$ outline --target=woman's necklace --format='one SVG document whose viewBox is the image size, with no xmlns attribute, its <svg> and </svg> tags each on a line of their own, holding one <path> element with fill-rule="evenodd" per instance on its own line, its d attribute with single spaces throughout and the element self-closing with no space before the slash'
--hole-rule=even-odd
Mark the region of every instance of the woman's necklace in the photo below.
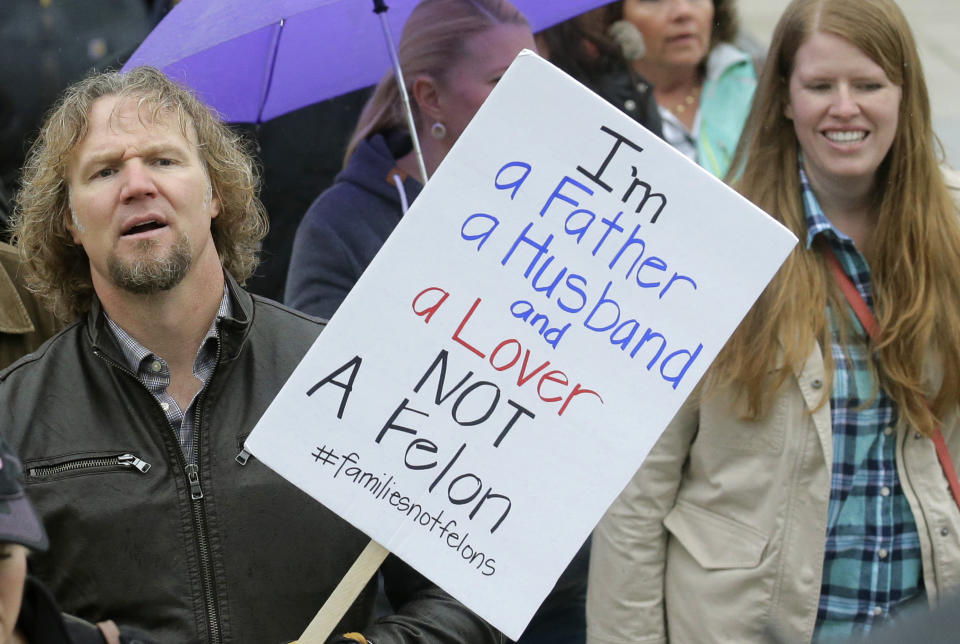
<svg viewBox="0 0 960 644">
<path fill-rule="evenodd" d="M 687 96 L 674 106 L 667 108 L 679 117 L 681 117 L 688 109 L 692 109 L 699 97 L 701 91 L 701 87 L 698 83 Z"/>
</svg>

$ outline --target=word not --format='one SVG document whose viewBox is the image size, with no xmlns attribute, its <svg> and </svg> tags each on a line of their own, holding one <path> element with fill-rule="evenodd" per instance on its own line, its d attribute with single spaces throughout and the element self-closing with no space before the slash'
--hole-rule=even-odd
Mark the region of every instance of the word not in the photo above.
<svg viewBox="0 0 960 644">
<path fill-rule="evenodd" d="M 438 382 L 434 402 L 439 407 L 459 391 L 450 412 L 455 423 L 463 428 L 482 424 L 489 420 L 498 406 L 500 398 L 499 388 L 492 382 L 480 381 L 460 390 L 473 375 L 470 371 L 452 389 L 446 389 L 447 352 L 442 350 L 413 389 L 417 394 L 434 372 L 438 370 Z M 498 501 L 505 506 L 499 518 L 493 525 L 491 533 L 499 527 L 512 508 L 512 502 L 508 496 L 494 492 L 490 485 L 483 493 L 484 483 L 478 475 L 468 472 L 455 476 L 451 474 L 446 489 L 448 500 L 455 505 L 464 505 L 476 502 L 468 516 L 472 520 L 489 501 Z M 442 468 L 427 489 L 431 493 L 448 475 L 467 447 L 465 441 L 441 468 L 440 461 L 425 455 L 440 453 L 440 447 L 428 439 L 416 438 L 408 444 L 404 453 L 404 464 L 408 469 L 420 471 Z M 306 391 L 310 397 L 325 385 L 332 385 L 343 389 L 338 415 L 341 419 L 363 361 L 360 356 L 356 356 Z M 429 418 L 429 413 L 410 407 L 410 398 L 404 398 L 375 437 L 374 442 L 380 445 L 388 433 L 403 433 L 417 436 L 418 430 L 398 423 L 399 416 L 406 412 Z M 518 421 L 523 417 L 534 418 L 534 414 L 513 400 L 506 400 L 513 412 L 492 444 L 498 447 Z M 489 403 L 478 405 L 481 411 L 474 417 L 478 398 L 483 402 L 483 396 L 490 396 Z M 314 457 L 319 461 L 330 458 L 321 451 Z"/>
</svg>

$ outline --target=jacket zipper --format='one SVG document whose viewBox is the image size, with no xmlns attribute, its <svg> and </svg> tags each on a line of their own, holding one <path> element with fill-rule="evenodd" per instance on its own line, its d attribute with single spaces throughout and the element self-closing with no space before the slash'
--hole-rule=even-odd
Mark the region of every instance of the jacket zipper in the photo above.
<svg viewBox="0 0 960 644">
<path fill-rule="evenodd" d="M 55 465 L 31 467 L 27 471 L 28 476 L 35 478 L 42 478 L 80 470 L 93 469 L 126 468 L 135 469 L 144 474 L 149 471 L 151 465 L 132 454 L 128 453 L 116 456 L 77 459 Z"/>
<path fill-rule="evenodd" d="M 243 434 L 238 440 L 239 453 L 236 455 L 235 460 L 240 466 L 245 466 L 251 456 L 250 452 L 245 447 L 244 443 L 249 434 Z"/>
<path fill-rule="evenodd" d="M 199 468 L 195 463 L 199 462 L 201 421 L 200 412 L 205 402 L 209 384 L 215 376 L 221 358 L 222 342 L 218 336 L 217 351 L 213 369 L 198 397 L 194 410 L 194 421 L 193 444 L 194 463 L 185 464 L 185 470 L 190 484 L 193 514 L 197 535 L 197 544 L 199 552 L 204 593 L 206 602 L 210 643 L 222 643 L 219 608 L 208 543 L 204 505 L 202 504 L 203 494 L 200 482 Z"/>
<path fill-rule="evenodd" d="M 202 504 L 203 494 L 200 482 L 198 465 L 192 463 L 187 465 L 182 447 L 178 446 L 178 460 L 187 478 L 191 494 L 191 506 L 201 569 L 201 581 L 207 613 L 209 641 L 212 644 L 220 644 L 222 640 L 219 619 L 219 611 L 216 596 L 208 543 L 204 508 Z M 205 399 L 208 386 L 206 383 L 201 391 L 194 412 L 194 436 L 193 441 L 195 461 L 199 460 L 199 448 L 200 410 Z M 94 354 L 108 364 L 133 378 L 148 394 L 153 401 L 153 395 L 132 371 L 118 363 L 98 349 L 94 349 Z M 219 364 L 221 356 L 221 342 L 218 341 L 215 365 Z M 216 365 L 207 382 L 212 381 L 216 371 Z"/>
</svg>

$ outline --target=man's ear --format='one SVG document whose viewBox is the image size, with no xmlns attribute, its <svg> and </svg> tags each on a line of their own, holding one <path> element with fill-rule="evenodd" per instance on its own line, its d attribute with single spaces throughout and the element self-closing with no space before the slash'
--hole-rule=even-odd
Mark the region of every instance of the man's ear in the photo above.
<svg viewBox="0 0 960 644">
<path fill-rule="evenodd" d="M 78 229 L 74 222 L 73 212 L 71 206 L 68 204 L 62 215 L 65 221 L 65 227 L 70 234 L 75 245 L 82 247 Z"/>
<path fill-rule="evenodd" d="M 213 192 L 211 187 L 212 192 L 209 205 L 210 209 L 210 213 L 211 219 L 215 218 L 220 214 L 221 210 L 221 202 L 219 198 L 215 192 Z"/>
<path fill-rule="evenodd" d="M 420 112 L 428 124 L 438 121 L 442 122 L 444 117 L 441 93 L 437 81 L 428 75 L 420 75 L 413 82 L 411 86 L 412 98 L 416 103 Z"/>
</svg>

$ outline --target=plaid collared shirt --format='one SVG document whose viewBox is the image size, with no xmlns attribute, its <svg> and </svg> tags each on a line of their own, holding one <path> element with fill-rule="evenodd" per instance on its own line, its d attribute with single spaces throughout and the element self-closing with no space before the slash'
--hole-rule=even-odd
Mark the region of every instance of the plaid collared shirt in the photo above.
<svg viewBox="0 0 960 644">
<path fill-rule="evenodd" d="M 194 462 L 195 407 L 199 393 L 191 400 L 186 410 L 182 410 L 167 389 L 170 384 L 170 373 L 167 363 L 138 342 L 118 325 L 104 312 L 108 324 L 123 352 L 129 366 L 158 402 L 176 434 L 188 464 Z M 225 288 L 217 315 L 207 332 L 201 344 L 194 362 L 193 374 L 203 383 L 200 392 L 205 387 L 214 370 L 219 342 L 217 324 L 220 319 L 231 316 L 232 309 L 229 297 Z"/>
<path fill-rule="evenodd" d="M 864 632 L 896 612 L 900 605 L 922 594 L 920 543 L 913 515 L 903 492 L 896 467 L 897 413 L 895 404 L 877 383 L 875 373 L 870 367 L 870 353 L 866 333 L 849 306 L 841 312 L 828 310 L 833 340 L 831 350 L 835 365 L 830 405 L 834 449 L 824 565 L 815 641 L 847 640 L 851 635 Z M 834 228 L 821 209 L 802 168 L 800 174 L 808 231 L 806 243 L 809 249 L 818 235 L 828 243 L 868 306 L 873 309 L 871 274 L 868 264 L 851 239 Z M 846 347 L 839 342 L 836 316 L 848 315 L 852 323 Z"/>
</svg>

